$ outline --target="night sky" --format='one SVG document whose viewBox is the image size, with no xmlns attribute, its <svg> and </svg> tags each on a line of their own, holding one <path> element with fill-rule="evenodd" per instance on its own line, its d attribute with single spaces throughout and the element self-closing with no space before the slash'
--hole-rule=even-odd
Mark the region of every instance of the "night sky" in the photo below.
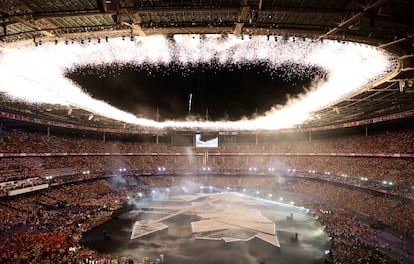
<svg viewBox="0 0 414 264">
<path fill-rule="evenodd" d="M 103 100 L 116 107 L 140 117 L 156 119 L 158 107 L 160 121 L 168 119 L 182 120 L 190 116 L 195 119 L 205 119 L 207 108 L 209 120 L 237 120 L 243 117 L 252 117 L 256 113 L 261 114 L 269 110 L 276 104 L 284 104 L 287 100 L 287 94 L 294 95 L 302 93 L 316 75 L 321 75 L 321 71 L 317 69 L 301 69 L 306 73 L 304 77 L 297 74 L 292 74 L 291 67 L 286 66 L 276 70 L 269 70 L 266 64 L 231 65 L 223 67 L 199 64 L 184 68 L 171 64 L 172 65 L 156 66 L 142 65 L 138 67 L 131 65 L 116 66 L 110 65 L 95 67 L 90 66 L 79 68 L 72 72 L 66 73 L 68 77 L 77 83 L 87 92 L 97 99 Z M 191 110 L 189 114 L 189 103 L 190 94 L 192 95 Z"/>
</svg>

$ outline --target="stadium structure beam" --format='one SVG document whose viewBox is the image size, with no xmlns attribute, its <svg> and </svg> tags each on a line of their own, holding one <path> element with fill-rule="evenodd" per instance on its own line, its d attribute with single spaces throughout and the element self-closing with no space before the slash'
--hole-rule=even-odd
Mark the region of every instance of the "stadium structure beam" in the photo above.
<svg viewBox="0 0 414 264">
<path fill-rule="evenodd" d="M 401 56 L 400 55 L 399 59 L 402 60 L 410 58 L 413 58 L 414 56 L 414 54 L 409 54 Z"/>
<path fill-rule="evenodd" d="M 130 13 L 129 9 L 123 8 L 122 8 L 118 11 L 117 15 L 119 19 L 118 23 L 129 26 L 130 27 L 132 32 L 130 33 L 141 36 L 146 36 L 146 34 L 143 29 L 141 25 L 141 15 L 136 13 Z M 126 3 L 126 1 L 120 1 L 120 6 L 124 6 Z"/>
<path fill-rule="evenodd" d="M 215 5 L 213 6 L 192 6 L 191 8 L 179 7 L 167 7 L 169 8 L 161 7 L 123 7 L 119 9 L 127 8 L 130 13 L 168 13 L 195 12 L 225 12 L 236 13 L 240 11 L 240 6 L 225 6 Z M 280 14 L 296 14 L 319 15 L 329 15 L 340 16 L 343 14 L 343 10 L 338 9 L 326 8 L 312 8 L 290 7 L 280 7 L 276 6 L 268 7 L 261 7 L 247 5 L 243 5 L 243 7 L 247 7 L 254 11 L 261 12 L 272 12 Z"/>
<path fill-rule="evenodd" d="M 171 13 L 194 12 L 223 12 L 236 13 L 240 11 L 240 7 L 217 6 L 205 7 L 198 7 L 194 6 L 191 8 L 167 8 L 129 7 L 120 7 L 119 11 L 125 10 L 129 14 L 166 14 Z M 71 17 L 93 16 L 105 14 L 110 15 L 114 15 L 118 13 L 107 8 L 105 9 L 71 10 L 51 12 L 31 12 L 24 14 L 20 14 L 10 15 L 10 17 L 22 17 L 30 15 L 36 20 L 41 19 L 47 19 Z M 244 6 L 256 11 L 260 13 L 265 13 L 272 12 L 276 14 L 304 14 L 340 16 L 343 11 L 336 9 L 310 8 L 311 9 L 295 7 L 269 7 L 256 10 L 258 7 Z"/>
<path fill-rule="evenodd" d="M 129 26 L 131 29 L 133 34 L 136 34 L 140 36 L 146 36 L 146 34 L 142 28 L 140 24 L 131 23 L 123 22 L 123 24 Z"/>
<path fill-rule="evenodd" d="M 33 21 L 33 22 L 23 19 L 16 17 L 13 18 L 17 20 L 17 21 L 28 26 L 37 30 L 42 34 L 47 37 L 55 37 L 56 35 L 51 33 L 45 29 L 36 25 L 32 16 L 30 16 Z M 26 11 L 25 13 L 31 14 L 34 13 L 33 10 L 28 7 L 25 3 L 20 0 L 14 0 L 12 1 L 16 4 L 22 9 Z M 48 20 L 46 19 L 41 21 L 46 25 L 51 28 L 55 28 L 57 26 Z"/>
<path fill-rule="evenodd" d="M 248 17 L 250 13 L 251 8 L 249 7 L 251 6 L 243 6 L 243 7 L 237 19 L 237 22 L 234 29 L 233 34 L 236 36 L 240 36 L 242 32 L 244 24 Z"/>
<path fill-rule="evenodd" d="M 259 0 L 259 2 L 258 7 L 260 11 L 262 9 L 263 1 L 264 0 Z"/>
<path fill-rule="evenodd" d="M 51 12 L 45 13 L 33 13 L 32 16 L 35 20 L 42 19 L 48 19 L 63 18 L 80 17 L 84 17 L 102 15 L 114 15 L 118 13 L 112 10 L 108 10 L 104 13 L 103 14 L 100 10 L 94 9 L 90 9 L 92 10 L 80 10 L 72 11 L 74 10 L 68 11 Z"/>
<path fill-rule="evenodd" d="M 410 39 L 407 38 L 401 38 L 390 42 L 379 45 L 377 46 L 380 48 L 385 48 L 391 46 L 396 45 L 398 44 L 406 41 Z"/>
<path fill-rule="evenodd" d="M 106 0 L 97 0 L 97 5 L 101 13 L 106 13 L 108 9 L 106 4 Z"/>
<path fill-rule="evenodd" d="M 344 20 L 338 24 L 338 25 L 327 32 L 321 35 L 320 35 L 318 39 L 322 39 L 334 34 L 340 30 L 345 26 L 356 20 L 361 17 L 365 15 L 366 12 L 375 8 L 377 8 L 379 7 L 388 1 L 389 0 L 378 0 L 364 7 L 363 10 L 357 13 L 349 18 Z"/>
</svg>

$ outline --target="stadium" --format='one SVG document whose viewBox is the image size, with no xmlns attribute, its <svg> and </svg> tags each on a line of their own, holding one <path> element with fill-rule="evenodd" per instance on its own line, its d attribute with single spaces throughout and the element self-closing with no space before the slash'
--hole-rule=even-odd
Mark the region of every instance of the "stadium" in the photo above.
<svg viewBox="0 0 414 264">
<path fill-rule="evenodd" d="M 0 2 L 0 230 L 0 263 L 350 263 L 414 263 L 414 109 L 413 2 L 408 0 L 232 1 L 47 0 L 5 0 Z"/>
</svg>

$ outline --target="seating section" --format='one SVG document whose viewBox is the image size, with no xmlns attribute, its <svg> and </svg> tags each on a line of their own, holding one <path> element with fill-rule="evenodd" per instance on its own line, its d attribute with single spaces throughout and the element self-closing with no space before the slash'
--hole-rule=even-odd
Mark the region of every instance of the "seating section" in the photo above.
<svg viewBox="0 0 414 264">
<path fill-rule="evenodd" d="M 410 157 L 390 157 L 390 154 L 412 154 L 414 147 L 414 131 L 403 131 L 367 136 L 360 136 L 309 141 L 286 141 L 262 144 L 224 144 L 218 148 L 208 150 L 193 148 L 176 147 L 165 144 L 157 144 L 101 140 L 34 133 L 13 130 L 5 132 L 5 144 L 0 145 L 0 194 L 4 196 L 11 190 L 48 183 L 50 188 L 20 196 L 0 198 L 0 262 L 22 263 L 29 259 L 38 263 L 70 263 L 87 262 L 86 258 L 106 263 L 116 258 L 108 254 L 100 254 L 79 246 L 78 242 L 82 233 L 110 219 L 112 210 L 119 208 L 126 197 L 141 194 L 151 196 L 151 190 L 163 188 L 179 188 L 184 182 L 191 182 L 193 187 L 212 186 L 221 190 L 246 191 L 251 195 L 266 199 L 291 201 L 311 209 L 319 218 L 335 241 L 332 247 L 332 256 L 334 263 L 352 263 L 356 258 L 359 263 L 383 263 L 404 262 L 403 257 L 385 253 L 384 245 L 377 241 L 382 232 L 370 226 L 371 221 L 382 223 L 400 235 L 401 241 L 409 240 L 414 232 L 412 217 L 414 210 L 412 202 L 414 195 L 414 159 Z M 77 246 L 78 252 L 68 250 Z"/>
</svg>

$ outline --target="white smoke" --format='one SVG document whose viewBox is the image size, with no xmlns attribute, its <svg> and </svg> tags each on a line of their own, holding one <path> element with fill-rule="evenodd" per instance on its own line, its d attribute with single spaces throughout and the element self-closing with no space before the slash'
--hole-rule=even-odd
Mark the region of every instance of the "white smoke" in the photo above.
<svg viewBox="0 0 414 264">
<path fill-rule="evenodd" d="M 268 41 L 266 36 L 254 36 L 250 38 L 241 39 L 231 35 L 225 38 L 215 35 L 207 35 L 202 38 L 197 35 L 175 35 L 173 42 L 162 36 L 137 37 L 134 42 L 115 38 L 99 43 L 95 41 L 65 45 L 64 43 L 46 43 L 40 46 L 23 46 L 12 48 L 5 47 L 0 56 L 0 71 L 2 75 L 0 91 L 12 98 L 31 103 L 46 103 L 77 107 L 94 113 L 127 123 L 156 128 L 191 128 L 247 130 L 262 129 L 272 130 L 291 127 L 302 123 L 310 117 L 311 113 L 363 87 L 373 81 L 381 78 L 392 71 L 395 66 L 392 56 L 384 51 L 371 46 L 352 43 L 340 43 L 333 41 L 316 42 L 309 39 L 298 41 Z M 265 62 L 273 69 L 287 64 L 300 66 L 288 68 L 288 71 L 300 71 L 300 67 L 319 67 L 327 71 L 327 79 L 323 82 L 319 82 L 313 87 L 309 87 L 309 92 L 291 100 L 285 106 L 275 106 L 263 116 L 231 122 L 193 121 L 166 121 L 162 122 L 141 118 L 116 108 L 105 102 L 97 100 L 85 92 L 77 84 L 65 77 L 65 73 L 78 67 L 89 65 L 96 66 L 107 64 L 121 65 L 130 64 L 139 65 L 146 64 L 153 65 L 168 64 L 172 62 L 182 65 L 207 63 L 219 65 L 247 63 L 253 64 Z"/>
</svg>

